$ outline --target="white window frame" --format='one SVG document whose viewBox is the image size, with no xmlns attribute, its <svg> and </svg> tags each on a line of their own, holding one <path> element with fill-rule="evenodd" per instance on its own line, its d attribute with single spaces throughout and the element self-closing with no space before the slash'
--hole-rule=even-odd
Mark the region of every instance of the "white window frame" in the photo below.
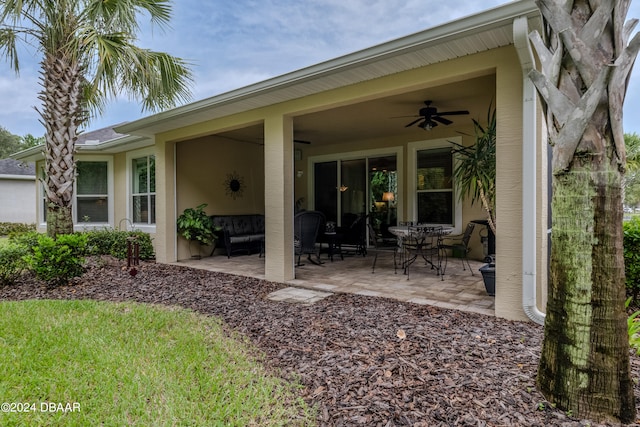
<svg viewBox="0 0 640 427">
<path fill-rule="evenodd" d="M 101 229 L 107 227 L 113 227 L 114 209 L 114 183 L 113 160 L 112 156 L 105 156 L 94 155 L 90 156 L 83 156 L 79 159 L 76 159 L 76 162 L 107 162 L 107 179 L 108 191 L 107 196 L 108 208 L 108 222 L 104 223 L 96 223 L 77 221 L 77 176 L 74 182 L 74 186 L 72 216 L 74 223 L 74 231 L 81 231 L 93 229 Z M 46 228 L 47 224 L 45 220 L 44 213 L 46 198 L 46 193 L 44 187 L 45 183 L 43 179 L 38 179 L 39 183 L 37 187 L 37 207 L 38 213 L 37 220 L 41 228 Z M 41 163 L 39 170 L 42 177 L 45 172 L 45 163 Z"/>
<path fill-rule="evenodd" d="M 411 142 L 408 144 L 407 187 L 408 204 L 407 208 L 410 215 L 409 220 L 415 221 L 418 215 L 417 210 L 417 155 L 418 151 L 442 148 L 453 148 L 452 142 L 458 144 L 462 145 L 462 137 L 458 136 L 447 138 Z M 453 183 L 452 194 L 453 198 L 454 210 L 453 217 L 454 223 L 450 224 L 454 229 L 453 234 L 462 234 L 462 203 L 459 199 L 456 189 L 455 181 Z M 453 159 L 454 165 L 457 161 L 457 157 L 454 153 Z"/>
<path fill-rule="evenodd" d="M 155 233 L 156 229 L 156 224 L 140 223 L 133 223 L 133 172 L 132 160 L 144 157 L 152 156 L 152 155 L 156 157 L 156 169 L 157 167 L 157 157 L 155 147 L 148 147 L 139 150 L 131 151 L 126 153 L 126 208 L 128 223 L 133 229 L 143 231 L 149 233 Z M 157 211 L 155 214 L 157 222 Z M 157 192 L 156 194 L 156 204 L 157 202 Z"/>
</svg>

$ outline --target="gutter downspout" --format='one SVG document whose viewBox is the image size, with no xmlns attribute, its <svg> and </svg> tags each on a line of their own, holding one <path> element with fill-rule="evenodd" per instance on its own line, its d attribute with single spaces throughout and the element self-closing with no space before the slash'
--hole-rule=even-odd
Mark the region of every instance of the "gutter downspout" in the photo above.
<svg viewBox="0 0 640 427">
<path fill-rule="evenodd" d="M 534 60 L 528 37 L 529 31 L 527 17 L 517 17 L 513 23 L 513 29 L 514 43 L 523 72 L 523 127 L 522 152 L 523 158 L 522 169 L 522 282 L 523 310 L 532 321 L 539 324 L 544 324 L 545 314 L 537 308 L 536 299 L 536 190 L 537 181 L 536 176 L 537 165 L 536 158 L 536 142 L 537 138 L 536 129 L 536 104 L 537 96 L 536 89 L 528 75 L 534 67 Z"/>
</svg>

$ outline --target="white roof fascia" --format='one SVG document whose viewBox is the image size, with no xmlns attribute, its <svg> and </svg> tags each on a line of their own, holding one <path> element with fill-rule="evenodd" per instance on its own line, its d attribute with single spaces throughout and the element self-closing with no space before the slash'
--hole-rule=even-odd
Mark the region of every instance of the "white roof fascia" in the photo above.
<svg viewBox="0 0 640 427">
<path fill-rule="evenodd" d="M 0 180 L 9 180 L 30 181 L 34 181 L 35 179 L 35 175 L 24 175 L 4 174 L 0 174 Z"/>
<path fill-rule="evenodd" d="M 8 157 L 16 160 L 29 161 L 35 161 L 43 158 L 44 143 L 39 145 L 35 146 L 18 152 L 11 155 Z"/>
<path fill-rule="evenodd" d="M 450 40 L 489 30 L 506 25 L 511 26 L 513 19 L 523 16 L 534 17 L 540 14 L 533 0 L 519 0 L 447 23 L 366 49 L 260 82 L 208 98 L 129 122 L 115 128 L 117 132 L 150 136 L 157 132 L 153 128 L 160 123 L 164 123 L 162 131 L 166 131 L 167 122 L 207 110 L 234 103 L 270 92 L 285 91 L 289 87 L 314 79 L 379 61 L 433 45 L 443 44 Z M 289 97 L 293 99 L 299 97 L 293 92 Z M 185 122 L 180 122 L 175 128 L 185 126 Z M 248 106 L 246 110 L 253 109 L 255 105 Z"/>
<path fill-rule="evenodd" d="M 154 144 L 154 140 L 144 137 L 127 135 L 116 139 L 112 139 L 101 143 L 88 145 L 80 144 L 76 144 L 76 152 L 80 153 L 87 152 L 100 152 L 112 154 L 133 149 L 148 147 Z M 9 157 L 17 160 L 30 161 L 40 160 L 44 158 L 44 145 L 42 144 L 13 154 Z M 122 149 L 126 146 L 126 150 Z"/>
</svg>

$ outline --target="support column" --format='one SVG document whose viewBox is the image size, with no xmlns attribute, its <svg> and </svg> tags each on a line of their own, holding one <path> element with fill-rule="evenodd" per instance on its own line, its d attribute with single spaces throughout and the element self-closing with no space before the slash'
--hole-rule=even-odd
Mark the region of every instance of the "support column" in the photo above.
<svg viewBox="0 0 640 427">
<path fill-rule="evenodd" d="M 177 242 L 176 225 L 176 215 L 175 208 L 176 204 L 175 195 L 175 144 L 162 141 L 156 141 L 156 161 L 156 235 L 154 239 L 156 259 L 159 263 L 164 263 L 175 262 L 177 258 L 176 249 Z"/>
<path fill-rule="evenodd" d="M 279 115 L 274 115 L 266 118 L 264 123 L 265 149 L 265 210 L 266 226 L 265 247 L 266 251 L 265 266 L 265 276 L 267 280 L 282 282 L 294 279 L 295 275 L 293 257 L 293 214 L 294 210 L 293 191 L 293 121 L 291 117 Z"/>
</svg>

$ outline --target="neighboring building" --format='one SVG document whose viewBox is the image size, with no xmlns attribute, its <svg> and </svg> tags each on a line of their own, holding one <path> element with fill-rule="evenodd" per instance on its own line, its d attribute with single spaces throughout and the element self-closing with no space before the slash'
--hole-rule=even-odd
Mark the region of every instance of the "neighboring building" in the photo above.
<svg viewBox="0 0 640 427">
<path fill-rule="evenodd" d="M 170 262 L 189 257 L 187 244 L 176 236 L 176 216 L 186 208 L 206 203 L 209 214 L 263 213 L 266 217 L 266 241 L 265 278 L 283 282 L 295 278 L 292 223 L 295 200 L 305 200 L 303 208 L 323 210 L 328 218 L 339 223 L 354 214 L 383 212 L 378 221 L 416 220 L 446 223 L 461 232 L 469 221 L 485 218 L 482 209 L 456 197 L 454 185 L 447 179 L 455 161 L 451 142 L 468 146 L 474 143 L 472 119 L 485 120 L 490 105 L 497 107 L 497 286 L 495 315 L 513 319 L 539 319 L 546 295 L 547 247 L 547 155 L 535 90 L 526 76 L 534 61 L 528 42 L 529 31 L 542 25 L 538 10 L 532 0 L 521 0 L 297 71 L 118 126 L 86 134 L 77 151 L 78 175 L 74 216 L 79 227 L 133 225 L 154 234 L 157 261 Z M 467 110 L 469 115 L 454 115 L 439 121 L 415 122 L 427 100 L 440 112 Z M 393 197 L 374 195 L 372 177 L 381 171 L 391 177 Z M 42 163 L 41 149 L 33 148 L 15 157 Z M 476 233 L 471 257 L 483 259 L 482 246 Z M 38 189 L 38 223 L 44 229 L 42 194 Z"/>
<path fill-rule="evenodd" d="M 33 163 L 26 163 L 12 159 L 0 159 L 0 222 L 7 222 L 32 224 L 36 222 L 36 206 L 35 167 Z"/>
</svg>

